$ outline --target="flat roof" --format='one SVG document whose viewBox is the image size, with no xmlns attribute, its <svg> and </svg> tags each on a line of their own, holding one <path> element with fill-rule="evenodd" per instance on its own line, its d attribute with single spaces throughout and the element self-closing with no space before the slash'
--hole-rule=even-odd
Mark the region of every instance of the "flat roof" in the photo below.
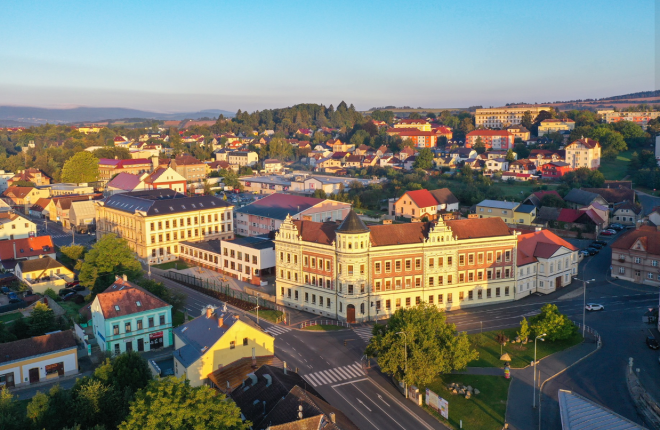
<svg viewBox="0 0 660 430">
<path fill-rule="evenodd" d="M 494 200 L 484 200 L 476 205 L 486 207 L 502 209 L 508 209 L 512 210 L 518 207 L 521 204 L 517 202 L 510 202 Z"/>
</svg>

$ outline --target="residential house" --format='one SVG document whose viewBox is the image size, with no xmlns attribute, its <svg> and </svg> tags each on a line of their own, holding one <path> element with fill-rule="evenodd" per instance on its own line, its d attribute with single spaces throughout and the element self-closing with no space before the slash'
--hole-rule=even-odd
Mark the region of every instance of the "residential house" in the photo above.
<svg viewBox="0 0 660 430">
<path fill-rule="evenodd" d="M 358 155 L 365 156 L 371 154 L 375 154 L 376 150 L 374 148 L 367 146 L 369 145 L 361 144 L 358 148 L 357 147 L 353 153 L 354 155 Z"/>
<path fill-rule="evenodd" d="M 447 141 L 452 139 L 453 137 L 453 132 L 451 128 L 446 126 L 439 126 L 441 127 L 433 128 L 431 131 L 436 134 L 437 138 L 444 137 Z"/>
<path fill-rule="evenodd" d="M 463 148 L 457 148 L 454 150 L 449 152 L 449 156 L 453 157 L 459 162 L 464 162 L 469 159 L 475 159 L 478 155 L 477 151 L 471 148 L 461 147 Z"/>
<path fill-rule="evenodd" d="M 506 172 L 502 172 L 502 180 L 528 181 L 532 180 L 536 178 L 530 174 L 526 173 L 519 173 L 507 171 Z"/>
<path fill-rule="evenodd" d="M 90 194 L 94 193 L 94 187 L 90 186 L 86 183 L 77 184 L 73 183 L 57 183 L 46 186 L 40 188 L 44 189 L 48 189 L 51 197 L 73 195 Z"/>
<path fill-rule="evenodd" d="M 235 151 L 227 153 L 227 160 L 231 166 L 246 167 L 244 166 L 251 167 L 255 166 L 258 162 L 259 157 L 257 153 L 252 151 Z"/>
<path fill-rule="evenodd" d="M 161 189 L 170 189 L 183 194 L 187 193 L 187 179 L 171 167 L 166 167 L 160 166 L 151 173 L 143 177 L 141 181 L 144 185 L 144 189 L 150 190 Z"/>
<path fill-rule="evenodd" d="M 488 159 L 485 163 L 484 175 L 491 175 L 496 172 L 506 172 L 509 167 L 509 163 L 506 159 L 502 158 L 496 158 L 494 159 Z"/>
<path fill-rule="evenodd" d="M 281 172 L 283 169 L 283 164 L 280 160 L 274 159 L 266 159 L 263 163 L 264 167 L 264 171 L 268 174 Z"/>
<path fill-rule="evenodd" d="M 630 226 L 636 226 L 641 219 L 641 206 L 629 202 L 625 202 L 615 207 L 612 214 L 612 221 L 623 225 Z"/>
<path fill-rule="evenodd" d="M 563 150 L 556 151 L 550 150 L 535 149 L 530 152 L 529 159 L 535 162 L 537 166 L 537 170 L 545 164 L 552 162 L 556 162 L 565 161 L 565 151 Z"/>
<path fill-rule="evenodd" d="M 19 170 L 12 178 L 7 180 L 7 184 L 10 188 L 15 182 L 23 181 L 21 182 L 30 182 L 37 186 L 42 186 L 51 184 L 52 178 L 40 169 L 34 168 L 30 168 L 23 170 Z"/>
<path fill-rule="evenodd" d="M 32 237 L 37 235 L 36 224 L 24 217 L 12 212 L 0 212 L 0 240 L 9 240 Z"/>
<path fill-rule="evenodd" d="M 354 150 L 355 146 L 355 145 L 344 143 L 339 139 L 330 139 L 326 144 L 329 149 L 333 152 L 335 153 L 340 152 L 349 152 Z"/>
<path fill-rule="evenodd" d="M 506 224 L 515 224 L 532 225 L 537 215 L 537 208 L 533 205 L 521 204 L 517 202 L 511 202 L 492 200 L 484 200 L 476 205 L 476 215 L 480 218 L 493 218 L 491 217 L 501 218 Z"/>
<path fill-rule="evenodd" d="M 153 263 L 175 260 L 179 257 L 179 242 L 184 241 L 194 241 L 233 238 L 233 205 L 213 196 L 198 195 L 189 197 L 169 189 L 158 189 L 116 194 L 96 203 L 96 228 L 97 240 L 107 233 L 113 233 L 127 241 L 129 247 L 135 252 L 141 260 Z"/>
<path fill-rule="evenodd" d="M 0 262 L 4 270 L 14 272 L 16 266 L 19 261 L 36 259 L 47 256 L 53 259 L 56 259 L 56 251 L 51 236 L 36 236 L 26 238 L 0 241 Z"/>
<path fill-rule="evenodd" d="M 518 274 L 516 281 L 517 285 L 516 298 L 521 298 L 536 293 L 549 294 L 571 284 L 573 277 L 578 276 L 578 248 L 548 230 L 539 229 L 532 233 L 518 235 L 517 257 L 516 261 Z"/>
<path fill-rule="evenodd" d="M 553 162 L 546 163 L 541 166 L 542 178 L 545 179 L 559 179 L 569 172 L 573 170 L 568 163 L 561 161 Z"/>
<path fill-rule="evenodd" d="M 56 210 L 50 214 L 50 220 L 54 222 L 59 222 L 66 229 L 70 229 L 70 211 L 72 203 L 76 201 L 88 201 L 97 200 L 103 198 L 103 194 L 95 194 L 83 196 L 69 196 L 52 199 Z"/>
<path fill-rule="evenodd" d="M 554 132 L 558 132 L 564 134 L 568 134 L 575 129 L 575 121 L 570 119 L 548 119 L 541 121 L 538 127 L 538 136 L 543 136 Z"/>
<path fill-rule="evenodd" d="M 188 182 L 196 182 L 204 179 L 207 174 L 207 167 L 205 163 L 190 155 L 186 154 L 182 154 L 171 160 L 169 164 L 169 167 L 176 171 L 180 175 Z"/>
<path fill-rule="evenodd" d="M 532 175 L 536 174 L 537 170 L 536 165 L 532 160 L 526 159 L 521 160 L 512 161 L 509 165 L 509 172 L 515 173 L 519 173 Z"/>
<path fill-rule="evenodd" d="M 519 124 L 520 125 L 509 126 L 511 127 L 506 128 L 506 132 L 507 131 L 513 135 L 515 142 L 515 139 L 520 139 L 524 142 L 530 139 L 531 135 L 530 131 L 525 127 Z"/>
<path fill-rule="evenodd" d="M 568 192 L 564 198 L 564 201 L 569 204 L 571 208 L 577 209 L 589 206 L 593 203 L 598 203 L 603 206 L 607 207 L 608 203 L 602 196 L 596 193 L 582 189 L 573 188 Z"/>
<path fill-rule="evenodd" d="M 126 160 L 112 159 L 99 159 L 99 181 L 107 182 L 120 173 L 130 173 L 139 176 L 145 173 L 149 173 L 157 167 L 159 162 L 157 157 L 150 159 L 130 159 Z"/>
<path fill-rule="evenodd" d="M 637 229 L 626 232 L 613 243 L 611 245 L 612 254 L 611 267 L 612 267 L 611 274 L 613 278 L 621 279 L 640 284 L 645 284 L 655 286 L 660 286 L 660 230 L 652 226 L 642 226 Z"/>
<path fill-rule="evenodd" d="M 263 198 L 236 210 L 235 229 L 236 233 L 245 236 L 257 236 L 277 230 L 288 215 L 295 219 L 308 219 L 321 222 L 343 220 L 350 210 L 351 204 L 326 199 L 278 193 Z"/>
<path fill-rule="evenodd" d="M 230 386 L 232 390 L 230 397 L 241 410 L 241 416 L 247 421 L 251 421 L 253 430 L 305 430 L 309 429 L 330 430 L 359 430 L 343 412 L 327 403 L 313 387 L 316 383 L 309 383 L 297 373 L 269 365 L 263 365 L 254 372 L 251 368 L 249 374 L 243 376 L 244 382 L 239 386 Z M 221 388 L 231 377 L 231 372 L 223 379 L 219 370 L 215 385 Z M 350 371 L 363 375 L 361 370 L 354 364 L 355 370 L 349 366 Z"/>
<path fill-rule="evenodd" d="M 389 199 L 389 211 L 390 215 L 412 219 L 414 221 L 418 221 L 426 218 L 425 221 L 434 221 L 438 216 L 438 202 L 433 195 L 428 190 L 424 189 L 423 190 L 407 191 L 398 199 Z"/>
<path fill-rule="evenodd" d="M 46 254 L 42 254 L 37 258 L 18 261 L 18 263 L 15 267 L 15 275 L 19 278 L 31 288 L 34 293 L 44 294 L 47 289 L 51 289 L 55 291 L 65 287 L 67 282 L 72 282 L 75 277 L 74 273 L 55 259 Z"/>
<path fill-rule="evenodd" d="M 537 207 L 537 208 L 541 208 L 542 204 L 542 200 L 545 195 L 552 195 L 556 197 L 563 202 L 563 199 L 559 193 L 554 190 L 546 191 L 538 191 L 534 192 L 527 197 L 523 202 L 523 204 L 531 204 Z"/>
<path fill-rule="evenodd" d="M 9 182 L 15 175 L 14 173 L 8 172 L 3 171 L 5 170 L 0 170 L 0 193 L 5 191 L 8 187 L 9 186 Z"/>
<path fill-rule="evenodd" d="M 78 361 L 78 347 L 74 333 L 70 330 L 66 330 L 0 344 L 0 388 L 9 388 L 25 386 L 47 381 L 51 382 L 59 377 L 74 375 L 79 372 Z"/>
<path fill-rule="evenodd" d="M 623 204 L 628 203 L 635 204 L 636 195 L 634 190 L 630 188 L 620 187 L 612 187 L 610 188 L 582 188 L 583 191 L 594 193 L 599 195 L 604 199 L 606 203 L 601 203 L 607 206 L 611 209 L 614 209 Z"/>
<path fill-rule="evenodd" d="M 412 157 L 418 153 L 414 149 L 409 147 L 406 147 L 401 150 L 397 156 L 401 161 L 405 161 L 408 157 Z"/>
<path fill-rule="evenodd" d="M 459 207 L 459 200 L 455 196 L 450 190 L 449 188 L 439 188 L 441 189 L 430 190 L 430 192 L 437 201 L 437 210 L 439 213 L 452 212 L 458 211 Z"/>
<path fill-rule="evenodd" d="M 9 186 L 2 194 L 2 199 L 13 208 L 22 212 L 27 213 L 26 208 L 28 208 L 38 200 L 44 198 L 49 198 L 50 196 L 49 190 L 45 189 L 40 189 L 35 187 Z"/>
<path fill-rule="evenodd" d="M 361 168 L 363 159 L 363 156 L 357 155 L 350 155 L 346 157 L 346 159 L 344 167 L 349 168 Z"/>
<path fill-rule="evenodd" d="M 452 170 L 457 168 L 457 159 L 449 156 L 444 157 L 434 157 L 433 161 L 435 168 L 439 170 L 446 169 Z"/>
<path fill-rule="evenodd" d="M 50 218 L 50 211 L 54 210 L 54 205 L 52 199 L 46 198 L 40 198 L 31 206 L 29 210 L 29 214 L 31 217 L 42 218 Z M 11 209 L 3 200 L 1 204 L 7 205 L 8 208 Z"/>
<path fill-rule="evenodd" d="M 423 131 L 416 128 L 391 128 L 386 131 L 389 136 L 399 136 L 403 140 L 410 139 L 416 148 L 435 148 L 437 144 L 438 135 L 431 131 Z"/>
<path fill-rule="evenodd" d="M 378 165 L 379 159 L 380 158 L 376 155 L 368 155 L 363 158 L 361 167 L 365 168 L 372 167 Z"/>
<path fill-rule="evenodd" d="M 486 149 L 504 150 L 513 149 L 514 145 L 514 136 L 509 132 L 505 130 L 496 130 L 480 129 L 469 132 L 466 136 L 465 147 L 469 148 L 473 148 L 479 138 L 484 145 Z"/>
<path fill-rule="evenodd" d="M 231 240 L 213 240 L 202 242 L 182 242 L 180 259 L 192 264 L 210 269 L 259 286 L 262 277 L 274 273 L 275 261 L 274 243 L 266 237 L 257 236 L 255 237 L 248 237 Z"/>
<path fill-rule="evenodd" d="M 258 325 L 248 318 L 241 319 L 239 314 L 228 311 L 225 304 L 219 308 L 208 305 L 200 316 L 174 329 L 174 373 L 177 378 L 184 378 L 190 381 L 191 386 L 198 386 L 208 383 L 210 374 L 238 360 L 249 357 L 254 358 L 274 355 L 274 337 L 262 331 Z"/>
<path fill-rule="evenodd" d="M 72 201 L 70 205 L 69 214 L 69 227 L 80 233 L 92 232 L 95 228 L 96 215 L 94 202 L 91 200 L 81 200 L 79 201 Z"/>
<path fill-rule="evenodd" d="M 101 350 L 116 355 L 129 351 L 146 352 L 168 347 L 172 345 L 172 306 L 140 287 L 126 280 L 125 275 L 123 278 L 117 277 L 114 283 L 103 292 L 97 295 L 91 305 L 91 311 L 94 332 Z"/>
<path fill-rule="evenodd" d="M 606 221 L 598 215 L 595 210 L 589 208 L 577 209 L 562 208 L 557 219 L 557 225 L 565 230 L 569 230 L 575 227 L 579 228 L 584 231 L 598 233 L 606 226 Z"/>
<path fill-rule="evenodd" d="M 584 167 L 594 170 L 600 168 L 601 149 L 601 145 L 595 140 L 587 138 L 582 138 L 565 146 L 566 160 L 573 169 Z"/>
</svg>

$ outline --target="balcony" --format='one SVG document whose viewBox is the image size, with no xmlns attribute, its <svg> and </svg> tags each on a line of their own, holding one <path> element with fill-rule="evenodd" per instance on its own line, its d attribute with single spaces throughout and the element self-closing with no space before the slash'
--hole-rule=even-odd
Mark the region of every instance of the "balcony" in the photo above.
<svg viewBox="0 0 660 430">
<path fill-rule="evenodd" d="M 23 281 L 31 288 L 34 293 L 44 294 L 47 289 L 53 289 L 56 293 L 60 289 L 65 287 L 67 282 L 69 282 L 67 279 L 54 274 L 49 276 L 44 276 L 37 279 L 28 279 L 22 278 Z"/>
</svg>

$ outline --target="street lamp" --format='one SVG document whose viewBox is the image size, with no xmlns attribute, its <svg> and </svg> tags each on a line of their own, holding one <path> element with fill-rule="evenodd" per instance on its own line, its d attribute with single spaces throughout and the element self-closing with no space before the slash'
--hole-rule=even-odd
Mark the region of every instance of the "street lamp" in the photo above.
<svg viewBox="0 0 660 430">
<path fill-rule="evenodd" d="M 583 317 L 582 328 L 583 328 L 582 333 L 583 339 L 585 335 L 586 308 L 586 287 L 587 283 L 594 282 L 595 280 L 596 279 L 585 280 L 576 278 L 577 280 L 581 280 L 583 284 Z"/>
<path fill-rule="evenodd" d="M 536 358 L 537 356 L 536 341 L 541 338 L 541 341 L 545 341 L 544 337 L 546 336 L 546 332 L 536 337 L 534 342 L 535 346 L 534 351 L 534 363 L 533 367 L 534 375 L 534 381 L 533 386 L 534 384 L 533 404 L 533 408 L 536 408 L 536 382 L 537 366 L 537 362 Z"/>
<path fill-rule="evenodd" d="M 405 356 L 404 357 L 405 361 L 404 370 L 404 374 L 405 394 L 406 398 L 408 398 L 408 392 L 407 381 L 406 383 L 405 378 L 407 375 L 407 333 L 402 331 L 400 332 L 395 333 L 398 334 L 403 334 L 404 336 L 404 352 Z"/>
</svg>

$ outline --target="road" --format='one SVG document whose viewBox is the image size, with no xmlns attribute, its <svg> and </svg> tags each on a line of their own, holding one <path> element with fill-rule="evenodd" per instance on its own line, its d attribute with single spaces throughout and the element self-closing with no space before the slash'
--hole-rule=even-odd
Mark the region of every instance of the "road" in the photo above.
<svg viewBox="0 0 660 430">
<path fill-rule="evenodd" d="M 586 360 L 567 371 L 544 387 L 543 410 L 543 429 L 561 429 L 556 401 L 558 388 L 570 389 L 602 404 L 630 419 L 640 422 L 625 383 L 625 374 L 628 357 L 633 357 L 643 382 L 651 394 L 660 400 L 660 367 L 658 363 L 658 352 L 649 350 L 643 342 L 649 331 L 660 338 L 656 329 L 642 322 L 642 316 L 647 309 L 658 304 L 658 289 L 611 279 L 609 272 L 611 255 L 609 245 L 596 256 L 585 258 L 580 264 L 580 278 L 596 280 L 587 286 L 586 301 L 605 305 L 605 311 L 586 314 L 586 324 L 599 332 L 603 340 L 603 348 Z M 444 428 L 440 423 L 402 396 L 386 378 L 374 369 L 364 369 L 361 360 L 365 346 L 370 336 L 371 324 L 355 326 L 353 330 L 330 332 L 306 332 L 261 321 L 261 327 L 276 337 L 276 355 L 301 374 L 326 400 L 343 411 L 360 429 L 403 429 Z M 574 281 L 571 285 L 549 295 L 534 295 L 518 301 L 447 312 L 447 318 L 461 331 L 472 333 L 517 326 L 522 318 L 536 315 L 544 303 L 553 303 L 574 321 L 581 321 L 583 314 L 583 290 L 581 281 Z M 158 276 L 170 287 L 184 292 L 187 296 L 186 309 L 195 317 L 207 303 L 219 305 L 219 301 Z M 576 241 L 575 244 L 583 248 L 589 241 Z M 606 239 L 610 244 L 615 237 Z"/>
<path fill-rule="evenodd" d="M 37 235 L 40 236 L 50 235 L 53 241 L 54 245 L 58 246 L 58 247 L 71 245 L 74 241 L 74 236 L 71 231 L 64 230 L 60 224 L 55 222 L 49 221 L 46 222 L 44 219 L 28 218 L 37 225 Z M 75 244 L 90 245 L 96 238 L 95 234 L 81 234 L 75 233 Z"/>
</svg>

